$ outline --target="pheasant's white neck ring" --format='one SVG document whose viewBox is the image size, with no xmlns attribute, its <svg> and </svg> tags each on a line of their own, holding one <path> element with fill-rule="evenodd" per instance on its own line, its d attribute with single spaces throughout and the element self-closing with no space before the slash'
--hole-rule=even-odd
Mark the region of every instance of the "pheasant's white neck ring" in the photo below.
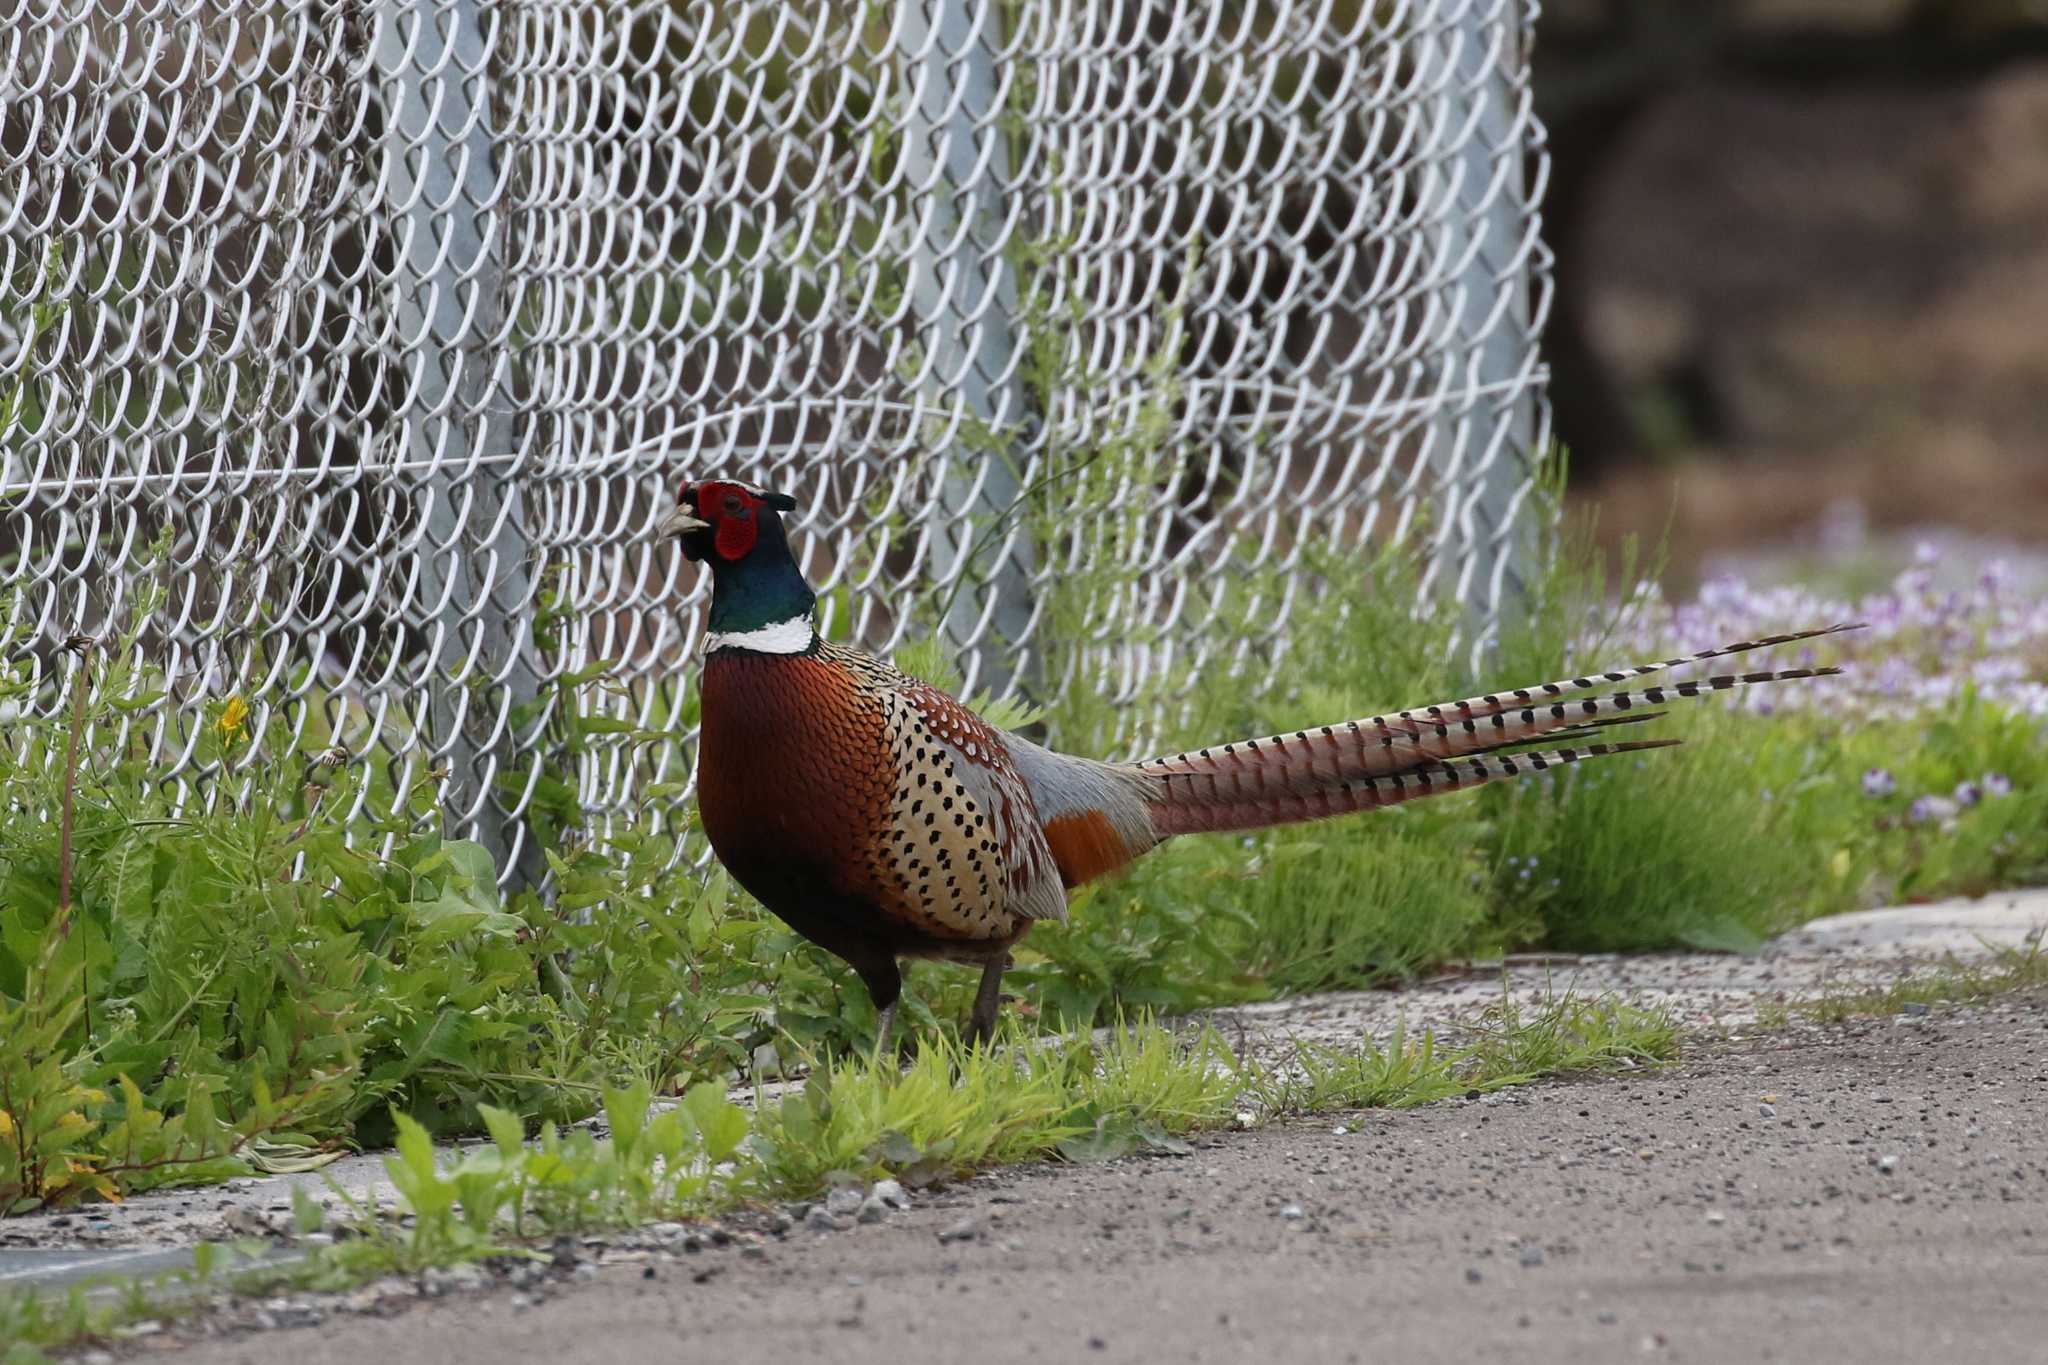
<svg viewBox="0 0 2048 1365">
<path fill-rule="evenodd" d="M 769 654 L 800 654 L 809 650 L 817 638 L 810 614 L 806 613 L 749 630 L 728 632 L 713 631 L 707 635 L 704 647 L 706 653 L 729 648 Z"/>
</svg>

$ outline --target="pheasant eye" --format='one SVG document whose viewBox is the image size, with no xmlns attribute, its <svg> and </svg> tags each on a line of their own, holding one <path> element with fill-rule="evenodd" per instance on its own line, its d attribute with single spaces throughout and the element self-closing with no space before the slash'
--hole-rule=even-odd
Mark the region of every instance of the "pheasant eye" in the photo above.
<svg viewBox="0 0 2048 1365">
<path fill-rule="evenodd" d="M 734 494 L 729 494 L 723 499 L 722 509 L 725 514 L 737 516 L 744 510 L 744 504 L 741 498 Z"/>
</svg>

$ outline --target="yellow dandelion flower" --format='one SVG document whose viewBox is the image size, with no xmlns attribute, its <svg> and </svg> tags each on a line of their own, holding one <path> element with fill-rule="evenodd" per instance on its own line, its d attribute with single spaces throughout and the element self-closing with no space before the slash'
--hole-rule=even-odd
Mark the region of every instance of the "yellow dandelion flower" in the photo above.
<svg viewBox="0 0 2048 1365">
<path fill-rule="evenodd" d="M 216 723 L 216 728 L 223 743 L 231 744 L 241 738 L 250 713 L 247 703 L 237 694 L 228 698 Z"/>
</svg>

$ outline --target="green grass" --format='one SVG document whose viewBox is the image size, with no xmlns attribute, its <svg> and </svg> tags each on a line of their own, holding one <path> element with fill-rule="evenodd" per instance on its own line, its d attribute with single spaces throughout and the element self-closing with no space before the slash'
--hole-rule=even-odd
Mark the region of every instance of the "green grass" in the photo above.
<svg viewBox="0 0 2048 1365">
<path fill-rule="evenodd" d="M 199 763 L 236 769 L 239 785 L 208 808 L 181 807 L 129 724 L 164 692 L 139 643 L 154 604 L 144 596 L 128 634 L 87 656 L 98 689 L 49 715 L 29 708 L 0 754 L 0 1040 L 0 1214 L 306 1162 L 394 1137 L 395 1112 L 437 1134 L 484 1133 L 488 1107 L 562 1125 L 595 1112 L 609 1090 L 641 1083 L 660 1096 L 747 1074 L 769 1048 L 782 1074 L 868 1049 L 876 1020 L 866 993 L 841 964 L 750 904 L 721 873 L 694 871 L 701 846 L 672 782 L 647 788 L 644 808 L 600 840 L 584 837 L 573 803 L 543 802 L 550 895 L 501 896 L 482 848 L 442 837 L 428 787 L 397 794 L 377 764 L 296 751 L 284 709 L 261 697 L 219 697 L 187 734 Z M 1127 1016 L 1412 977 L 1443 961 L 1519 948 L 1746 948 L 1802 918 L 1873 903 L 1974 892 L 2048 878 L 2048 754 L 2035 721 L 1964 694 L 1934 715 L 1848 722 L 1818 710 L 1762 715 L 1677 705 L 1665 726 L 1689 745 L 1317 826 L 1177 841 L 1075 898 L 1069 925 L 1039 927 L 1008 981 L 1026 1026 L 1070 1033 Z M 1313 551 L 1287 627 L 1282 686 L 1262 693 L 1220 678 L 1181 695 L 1166 680 L 1122 709 L 1088 686 L 999 718 L 1084 751 L 1140 713 L 1158 721 L 1157 751 L 1283 730 L 1570 672 L 1589 623 L 1625 614 L 1568 548 L 1483 676 L 1469 675 L 1445 619 L 1415 611 L 1416 561 L 1397 550 L 1360 558 Z M 942 1047 L 966 1011 L 972 972 L 918 963 L 902 1011 L 910 1037 Z M 562 680 L 550 732 L 565 746 L 656 742 L 603 714 L 601 675 Z M 1209 623 L 1224 633 L 1256 629 L 1281 585 L 1264 571 L 1231 576 Z M 1913 798 L 2003 773 L 2009 792 L 1917 822 Z M 22 702 L 34 685 L 17 641 L 0 641 L 0 703 Z M 1105 478 L 1151 467 L 1150 428 L 1087 467 Z M 1081 570 L 1055 607 L 1084 615 L 1092 570 Z M 1869 796 L 1861 778 L 1872 767 L 1896 775 L 1896 791 Z M 928 645 L 905 662 L 943 676 L 944 660 Z M 1116 513 L 1107 484 L 1076 503 Z M 1601 664 L 1640 654 L 1596 645 Z M 673 710 L 687 720 L 695 699 L 684 686 Z"/>
<path fill-rule="evenodd" d="M 18 796 L 0 815 L 0 1207 L 11 1211 L 277 1166 L 391 1138 L 394 1109 L 436 1133 L 481 1133 L 485 1105 L 560 1124 L 596 1111 L 607 1089 L 640 1081 L 664 1095 L 741 1071 L 765 1043 L 784 1060 L 859 1052 L 872 1041 L 873 1008 L 842 966 L 745 902 L 720 874 L 697 875 L 672 839 L 629 824 L 600 844 L 565 837 L 548 852 L 557 895 L 500 897 L 480 848 L 440 838 L 423 796 L 386 821 L 345 822 L 370 765 L 331 769 L 302 756 L 249 762 L 240 800 L 180 811 L 120 723 L 157 685 L 127 644 L 94 659 L 108 703 L 22 727 L 23 747 L 0 755 L 0 776 Z M 1981 891 L 2048 873 L 2048 763 L 2034 723 L 1967 696 L 1933 720 L 1839 722 L 1822 713 L 1745 714 L 1698 706 L 1668 722 L 1691 745 L 1331 824 L 1177 842 L 1075 899 L 1071 924 L 1034 933 L 1011 980 L 1025 1019 L 1068 1032 L 1122 1016 L 1404 978 L 1444 960 L 1516 948 L 1747 947 L 1801 918 L 1882 900 Z M 1387 555 L 1367 565 L 1327 560 L 1328 589 L 1296 604 L 1294 686 L 1270 697 L 1219 686 L 1190 699 L 1172 743 L 1256 734 L 1467 690 L 1442 627 L 1409 610 L 1405 560 Z M 913 1035 L 936 1046 L 965 1012 L 971 973 L 919 964 L 904 1011 Z M 1911 823 L 1910 793 L 1943 791 L 1990 770 L 2010 775 L 2013 791 L 1933 823 Z M 246 761 L 250 741 L 223 698 L 194 737 L 204 761 Z M 1528 637 L 1505 647 L 1529 678 L 1563 671 L 1540 611 Z M 1091 731 L 1112 719 L 1085 695 L 1052 708 L 1046 723 Z M 1873 766 L 1898 774 L 1894 795 L 1865 795 L 1860 775 Z M 275 714 L 265 753 L 291 754 Z M 18 664 L 0 694 L 28 686 Z"/>
<path fill-rule="evenodd" d="M 1371 1107 L 1402 1108 L 1556 1075 L 1670 1058 L 1677 1033 L 1669 1017 L 1612 1000 L 1565 995 L 1524 1008 L 1505 998 L 1476 1021 L 1472 1041 L 1442 1048 L 1431 1033 L 1345 1048 L 1303 1045 L 1278 1066 L 1234 1058 L 1212 1030 L 1178 1036 L 1149 1021 L 1051 1043 L 1011 1030 L 996 1048 L 968 1050 L 946 1040 L 926 1041 L 906 1068 L 857 1057 L 816 1070 L 802 1090 L 746 1114 L 713 1085 L 698 1086 L 676 1104 L 658 1104 L 644 1083 L 606 1093 L 607 1139 L 545 1123 L 531 1142 L 519 1117 L 486 1105 L 482 1112 L 493 1142 L 466 1154 L 437 1153 L 424 1127 L 396 1113 L 397 1151 L 385 1161 L 405 1216 L 382 1216 L 364 1206 L 331 1230 L 311 1199 L 295 1199 L 297 1228 L 340 1235 L 293 1267 L 218 1277 L 240 1293 L 341 1289 L 381 1276 L 520 1252 L 558 1235 L 722 1213 L 754 1202 L 808 1197 L 835 1183 L 896 1175 L 918 1182 L 949 1178 L 999 1163 L 1050 1157 L 1098 1161 L 1141 1150 L 1186 1151 L 1181 1136 L 1237 1123 L 1247 1104 L 1257 1121 Z M 131 1283 L 111 1301 L 86 1292 L 0 1294 L 0 1362 L 21 1365 L 42 1350 L 108 1339 L 125 1323 L 177 1314 L 196 1300 L 167 1291 L 211 1286 L 222 1256 L 207 1250 L 197 1270 L 151 1286 Z"/>
<path fill-rule="evenodd" d="M 1904 1013 L 1909 1005 L 1955 1005 L 1979 1003 L 2015 992 L 2048 987 L 2048 956 L 2038 935 L 2019 947 L 1999 947 L 1986 962 L 1969 962 L 1950 956 L 1929 970 L 1912 972 L 1884 985 L 1852 989 L 1829 987 L 1816 997 L 1759 1011 L 1759 1022 L 1767 1027 L 1780 1027 L 1796 1019 L 1821 1023 L 1837 1023 L 1856 1018 L 1881 1017 Z"/>
<path fill-rule="evenodd" d="M 625 829 L 600 846 L 571 843 L 548 850 L 556 895 L 501 897 L 485 850 L 438 835 L 436 813 L 421 794 L 386 819 L 347 819 L 373 767 L 296 756 L 276 714 L 260 760 L 249 761 L 262 706 L 223 697 L 192 736 L 200 763 L 245 764 L 236 797 L 181 809 L 123 720 L 161 694 L 160 680 L 135 661 L 145 599 L 130 635 L 86 657 L 107 701 L 78 694 L 55 719 L 21 719 L 0 757 L 0 906 L 0 1216 L 167 1183 L 211 1180 L 391 1140 L 395 1111 L 437 1133 L 482 1131 L 485 1105 L 564 1122 L 593 1112 L 607 1088 L 637 1080 L 668 1093 L 734 1071 L 788 1003 L 792 1020 L 832 1017 L 834 983 L 779 925 L 742 909 L 724 877 L 692 874 L 671 840 Z M 0 701 L 19 701 L 31 686 L 26 665 L 10 650 Z"/>
<path fill-rule="evenodd" d="M 1805 917 L 1815 903 L 1826 860 L 1817 854 L 1834 795 L 1847 793 L 1845 775 L 1818 775 L 1802 790 L 1800 767 L 1821 753 L 1823 741 L 1792 717 L 1775 725 L 1720 711 L 1677 718 L 1665 728 L 1689 741 L 1683 751 L 1625 756 L 1502 787 L 1484 798 L 1492 824 L 1493 881 L 1532 925 L 1532 937 L 1559 949 L 1599 951 L 1660 946 L 1745 950 Z"/>
<path fill-rule="evenodd" d="M 1368 1041 L 1346 1048 L 1297 1041 L 1281 1065 L 1251 1072 L 1246 1087 L 1268 1114 L 1305 1115 L 1354 1108 L 1404 1108 L 1454 1096 L 1520 1085 L 1544 1077 L 1626 1069 L 1673 1060 L 1680 1040 L 1676 1021 L 1663 1009 L 1639 1007 L 1612 997 L 1551 996 L 1529 1009 L 1505 993 L 1468 1028 L 1469 1038 L 1459 1046 L 1445 1049 L 1429 1031 L 1411 1039 L 1399 1028 L 1384 1045 Z"/>
</svg>

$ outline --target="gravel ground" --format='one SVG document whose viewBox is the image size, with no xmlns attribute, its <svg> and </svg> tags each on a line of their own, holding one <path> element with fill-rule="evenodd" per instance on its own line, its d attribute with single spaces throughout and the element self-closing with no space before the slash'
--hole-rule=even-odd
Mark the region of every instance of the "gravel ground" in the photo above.
<svg viewBox="0 0 2048 1365">
<path fill-rule="evenodd" d="M 1553 1082 L 1480 1099 L 1219 1136 L 1185 1156 L 1005 1170 L 864 1218 L 851 1191 L 829 1210 L 788 1210 L 705 1237 L 672 1227 L 630 1243 L 559 1247 L 555 1262 L 479 1295 L 392 1281 L 338 1301 L 274 1300 L 147 1339 L 159 1348 L 194 1330 L 188 1362 L 498 1362 L 516 1355 L 564 1362 L 1028 1360 L 1601 1361 L 2016 1361 L 2041 1359 L 2048 1309 L 2048 994 L 1850 1025 L 1695 1045 L 1683 1063 L 1641 1077 Z M 251 1333 L 247 1328 L 318 1321 L 300 1330 Z"/>
</svg>

